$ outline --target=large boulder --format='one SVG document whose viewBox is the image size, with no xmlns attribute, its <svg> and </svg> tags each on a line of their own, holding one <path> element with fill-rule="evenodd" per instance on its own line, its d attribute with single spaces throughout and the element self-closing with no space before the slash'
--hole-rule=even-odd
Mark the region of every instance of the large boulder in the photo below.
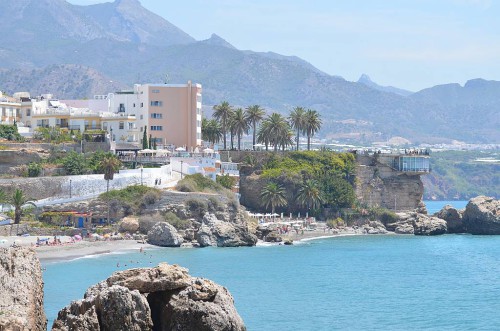
<svg viewBox="0 0 500 331">
<path fill-rule="evenodd" d="M 463 220 L 466 232 L 473 234 L 486 235 L 496 235 L 500 234 L 500 200 L 484 196 L 479 196 L 470 200 L 467 205 L 463 216 Z"/>
<path fill-rule="evenodd" d="M 39 261 L 34 250 L 30 248 L 18 247 L 20 248 L 0 248 L 0 330 L 8 330 L 31 331 L 46 330 L 47 322 L 44 311 L 43 302 L 44 295 L 43 290 L 43 282 L 41 269 Z"/>
<path fill-rule="evenodd" d="M 183 242 L 182 236 L 178 234 L 177 230 L 170 224 L 166 222 L 157 222 L 151 229 L 147 234 L 148 238 L 148 242 L 153 245 L 167 247 L 179 247 Z"/>
<path fill-rule="evenodd" d="M 203 218 L 202 224 L 196 236 L 197 241 L 201 247 L 211 246 L 226 247 L 253 246 L 257 243 L 257 237 L 249 232 L 245 225 L 226 222 L 218 220 L 214 214 L 206 213 Z"/>
<path fill-rule="evenodd" d="M 139 230 L 139 221 L 137 218 L 131 217 L 125 217 L 120 223 L 120 231 L 125 232 L 135 233 L 136 232 Z"/>
<path fill-rule="evenodd" d="M 465 232 L 465 229 L 463 221 L 463 211 L 460 211 L 450 205 L 446 205 L 439 211 L 434 214 L 434 216 L 439 218 L 445 220 L 447 224 L 448 233 L 461 233 Z"/>
<path fill-rule="evenodd" d="M 444 234 L 447 232 L 447 228 L 446 221 L 435 217 L 430 217 L 423 214 L 417 214 L 413 224 L 414 230 L 414 234 L 417 235 L 427 236 Z"/>
<path fill-rule="evenodd" d="M 447 229 L 445 221 L 436 217 L 430 217 L 424 214 L 413 212 L 403 212 L 399 213 L 396 213 L 398 220 L 397 222 L 389 224 L 386 226 L 388 230 L 393 231 L 398 234 L 432 235 L 438 235 L 446 233 Z"/>
<path fill-rule="evenodd" d="M 161 264 L 154 268 L 144 268 L 121 271 L 114 274 L 106 280 L 88 289 L 83 300 L 76 301 L 60 311 L 52 329 L 59 331 L 80 330 L 84 331 L 127 330 L 214 330 L 240 331 L 246 329 L 242 320 L 234 306 L 234 301 L 227 289 L 208 280 L 189 276 L 187 269 L 175 265 Z"/>
</svg>

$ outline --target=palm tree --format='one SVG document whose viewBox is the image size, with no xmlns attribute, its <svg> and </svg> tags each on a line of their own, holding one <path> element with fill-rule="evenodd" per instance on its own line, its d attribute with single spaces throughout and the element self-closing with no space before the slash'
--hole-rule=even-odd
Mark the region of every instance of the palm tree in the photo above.
<svg viewBox="0 0 500 331">
<path fill-rule="evenodd" d="M 305 181 L 300 185 L 296 199 L 299 203 L 301 205 L 307 208 L 307 209 L 312 208 L 314 209 L 320 206 L 323 201 L 319 187 L 319 185 L 317 181 L 310 179 Z"/>
<path fill-rule="evenodd" d="M 110 154 L 103 158 L 100 163 L 100 167 L 101 169 L 104 173 L 104 178 L 107 182 L 107 189 L 106 193 L 108 205 L 107 216 L 108 225 L 110 222 L 110 209 L 109 186 L 109 180 L 113 180 L 114 174 L 114 173 L 118 171 L 121 164 L 121 163 L 116 157 L 116 156 Z"/>
<path fill-rule="evenodd" d="M 296 150 L 298 151 L 299 150 L 299 146 L 300 132 L 304 133 L 305 123 L 305 109 L 302 107 L 295 107 L 291 113 L 289 117 L 291 127 L 297 130 L 296 141 Z"/>
<path fill-rule="evenodd" d="M 104 178 L 107 182 L 107 192 L 109 192 L 109 180 L 113 180 L 114 175 L 119 169 L 121 165 L 121 163 L 119 159 L 115 156 L 111 154 L 109 154 L 102 159 L 99 165 L 100 169 L 100 170 L 104 172 Z"/>
<path fill-rule="evenodd" d="M 204 117 L 202 120 L 202 139 L 209 142 L 213 144 L 217 143 L 221 140 L 222 136 L 222 130 L 220 124 L 214 119 L 208 120 Z"/>
<path fill-rule="evenodd" d="M 14 224 L 19 224 L 21 220 L 22 212 L 22 207 L 27 201 L 27 197 L 26 197 L 21 189 L 16 189 L 13 194 L 10 201 L 12 205 L 13 205 L 15 210 L 14 214 L 15 214 L 14 220 Z"/>
<path fill-rule="evenodd" d="M 217 105 L 213 106 L 214 111 L 213 115 L 221 124 L 222 128 L 222 132 L 224 136 L 224 149 L 226 149 L 226 136 L 228 127 L 228 123 L 231 116 L 232 110 L 232 108 L 227 101 L 223 101 L 220 105 Z"/>
<path fill-rule="evenodd" d="M 267 209 L 270 205 L 273 215 L 276 207 L 285 206 L 287 202 L 285 195 L 285 191 L 284 187 L 274 182 L 271 182 L 265 185 L 260 194 L 261 201 L 266 209 Z"/>
<path fill-rule="evenodd" d="M 258 135 L 258 141 L 266 144 L 266 150 L 269 143 L 273 144 L 274 148 L 274 151 L 277 151 L 278 146 L 282 146 L 286 138 L 289 134 L 290 129 L 289 125 L 286 120 L 282 115 L 277 113 L 273 113 L 264 120 L 260 128 Z"/>
<path fill-rule="evenodd" d="M 279 143 L 282 148 L 283 153 L 284 152 L 287 146 L 293 146 L 293 136 L 294 134 L 289 126 L 288 127 L 284 129 L 281 136 L 280 137 Z"/>
<path fill-rule="evenodd" d="M 261 121 L 264 117 L 265 113 L 265 110 L 258 105 L 253 105 L 246 108 L 246 116 L 248 123 L 252 126 L 253 130 L 253 150 L 255 150 L 256 138 L 256 127 L 257 123 Z"/>
<path fill-rule="evenodd" d="M 247 133 L 249 129 L 250 124 L 247 120 L 246 115 L 242 108 L 237 108 L 232 119 L 232 127 L 237 137 L 238 145 L 238 150 L 241 150 L 241 141 L 242 135 Z"/>
<path fill-rule="evenodd" d="M 305 117 L 305 125 L 304 129 L 307 135 L 307 149 L 310 150 L 310 141 L 312 136 L 320 130 L 322 122 L 319 113 L 315 110 L 308 109 L 306 112 Z"/>
</svg>

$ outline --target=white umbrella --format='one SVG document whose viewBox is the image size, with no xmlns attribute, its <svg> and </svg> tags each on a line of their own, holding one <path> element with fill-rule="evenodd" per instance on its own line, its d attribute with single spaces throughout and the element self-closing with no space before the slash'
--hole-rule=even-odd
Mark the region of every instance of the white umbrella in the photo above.
<svg viewBox="0 0 500 331">
<path fill-rule="evenodd" d="M 186 149 L 182 147 L 179 147 L 174 150 L 176 151 L 186 151 Z"/>
<path fill-rule="evenodd" d="M 260 217 L 265 216 L 263 214 L 259 213 L 255 214 L 256 217 Z"/>
<path fill-rule="evenodd" d="M 207 148 L 203 150 L 203 153 L 212 153 L 215 151 L 213 149 Z"/>
</svg>

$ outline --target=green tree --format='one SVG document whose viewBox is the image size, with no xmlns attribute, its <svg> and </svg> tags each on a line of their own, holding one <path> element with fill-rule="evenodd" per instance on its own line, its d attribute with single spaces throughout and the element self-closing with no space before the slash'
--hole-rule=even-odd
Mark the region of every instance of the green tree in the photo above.
<svg viewBox="0 0 500 331">
<path fill-rule="evenodd" d="M 152 149 L 152 136 L 150 133 L 149 137 L 149 141 L 148 148 L 151 149 Z"/>
<path fill-rule="evenodd" d="M 223 101 L 220 105 L 216 105 L 213 107 L 214 111 L 213 116 L 221 123 L 224 145 L 224 149 L 227 149 L 226 138 L 226 137 L 228 130 L 228 123 L 231 117 L 232 113 L 232 108 L 227 101 Z"/>
<path fill-rule="evenodd" d="M 22 212 L 22 206 L 27 203 L 27 199 L 22 190 L 18 189 L 16 189 L 13 194 L 11 198 L 10 202 L 14 207 L 14 213 L 15 217 L 14 218 L 14 222 L 15 224 L 19 224 L 21 220 Z"/>
<path fill-rule="evenodd" d="M 307 137 L 307 149 L 310 150 L 310 141 L 312 136 L 320 130 L 322 122 L 319 113 L 315 110 L 308 109 L 306 112 L 305 119 L 305 125 L 304 129 L 306 133 Z"/>
<path fill-rule="evenodd" d="M 71 151 L 63 158 L 62 163 L 62 164 L 68 175 L 80 175 L 85 174 L 87 169 L 86 166 L 85 156 L 82 154 L 76 153 L 75 151 Z"/>
<path fill-rule="evenodd" d="M 300 185 L 296 199 L 299 205 L 306 207 L 306 209 L 312 208 L 313 209 L 319 208 L 323 200 L 321 195 L 321 191 L 320 191 L 318 182 L 315 180 L 309 179 L 306 180 Z"/>
<path fill-rule="evenodd" d="M 220 124 L 214 119 L 206 120 L 208 119 L 204 118 L 202 120 L 202 139 L 209 142 L 210 143 L 214 144 L 219 142 L 222 137 L 222 130 Z"/>
<path fill-rule="evenodd" d="M 0 204 L 2 204 L 8 201 L 7 195 L 1 188 L 0 190 Z"/>
<path fill-rule="evenodd" d="M 265 208 L 271 206 L 271 210 L 274 215 L 276 207 L 284 206 L 287 204 L 287 200 L 285 196 L 285 191 L 284 187 L 274 182 L 271 182 L 265 185 L 260 194 L 261 201 Z"/>
<path fill-rule="evenodd" d="M 237 137 L 238 145 L 238 150 L 241 150 L 241 141 L 242 135 L 247 133 L 249 129 L 249 125 L 250 126 L 245 113 L 243 109 L 241 108 L 237 108 L 234 113 L 232 120 L 232 127 Z"/>
<path fill-rule="evenodd" d="M 289 117 L 291 127 L 295 129 L 297 133 L 296 138 L 296 149 L 298 152 L 299 148 L 300 134 L 304 132 L 305 125 L 306 115 L 305 109 L 302 107 L 295 107 L 291 113 Z"/>
<path fill-rule="evenodd" d="M 40 163 L 32 162 L 30 163 L 29 163 L 27 168 L 28 172 L 28 177 L 37 177 L 41 174 L 42 170 L 42 167 Z"/>
<path fill-rule="evenodd" d="M 336 209 L 345 208 L 351 207 L 355 201 L 355 195 L 353 187 L 344 179 L 338 176 L 323 176 L 320 182 L 320 187 L 324 200 L 324 204 L 329 207 Z"/>
<path fill-rule="evenodd" d="M 142 147 L 143 149 L 147 149 L 148 147 L 147 129 L 147 126 L 144 126 L 143 137 L 142 143 Z"/>
<path fill-rule="evenodd" d="M 253 150 L 255 150 L 256 138 L 257 131 L 256 127 L 259 122 L 262 121 L 265 115 L 265 110 L 258 105 L 253 105 L 246 108 L 246 118 L 248 122 L 252 127 L 253 139 Z"/>
</svg>

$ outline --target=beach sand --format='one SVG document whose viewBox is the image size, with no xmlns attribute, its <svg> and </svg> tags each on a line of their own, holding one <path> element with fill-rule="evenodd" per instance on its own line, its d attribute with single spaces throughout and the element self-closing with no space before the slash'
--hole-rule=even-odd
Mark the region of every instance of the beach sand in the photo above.
<svg viewBox="0 0 500 331">
<path fill-rule="evenodd" d="M 148 244 L 140 243 L 135 240 L 94 241 L 87 241 L 85 240 L 73 243 L 70 243 L 70 237 L 64 236 L 57 236 L 63 244 L 54 246 L 46 245 L 35 247 L 37 236 L 21 237 L 12 236 L 10 237 L 0 237 L 0 247 L 9 247 L 14 243 L 21 246 L 32 246 L 36 251 L 39 258 L 43 262 L 69 260 L 81 257 L 101 254 L 112 253 L 122 251 L 130 251 L 150 248 L 154 246 Z M 49 237 L 51 242 L 54 237 L 40 236 L 40 239 Z"/>
</svg>

